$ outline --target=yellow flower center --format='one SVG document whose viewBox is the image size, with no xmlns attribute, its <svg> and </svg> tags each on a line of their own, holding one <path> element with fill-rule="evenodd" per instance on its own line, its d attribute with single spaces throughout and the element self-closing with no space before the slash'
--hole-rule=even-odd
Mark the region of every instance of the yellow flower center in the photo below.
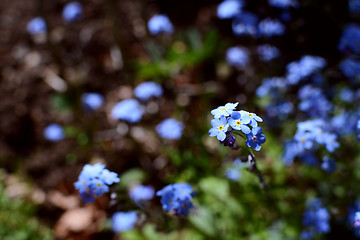
<svg viewBox="0 0 360 240">
<path fill-rule="evenodd" d="M 301 141 L 303 143 L 307 140 L 304 138 L 302 138 Z"/>
<path fill-rule="evenodd" d="M 99 183 L 97 183 L 97 187 L 101 187 L 101 184 Z"/>
<path fill-rule="evenodd" d="M 222 108 L 221 111 L 226 111 L 226 108 Z"/>
<path fill-rule="evenodd" d="M 236 125 L 241 125 L 241 121 L 237 120 L 239 121 L 236 121 Z"/>
<path fill-rule="evenodd" d="M 253 117 L 253 114 L 251 113 L 247 114 L 251 117 Z"/>
<path fill-rule="evenodd" d="M 219 130 L 223 130 L 224 127 L 223 126 L 219 126 L 218 128 Z"/>
</svg>

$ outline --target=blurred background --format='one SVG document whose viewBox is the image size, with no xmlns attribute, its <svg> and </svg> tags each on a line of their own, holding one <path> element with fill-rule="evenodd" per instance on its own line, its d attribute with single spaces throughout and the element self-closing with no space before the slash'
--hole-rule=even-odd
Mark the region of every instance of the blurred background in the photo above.
<svg viewBox="0 0 360 240">
<path fill-rule="evenodd" d="M 300 239 L 301 233 L 311 225 L 303 221 L 307 199 L 318 198 L 327 210 L 327 215 L 318 221 L 331 226 L 327 231 L 310 230 L 314 236 L 306 239 L 357 239 L 358 233 L 353 230 L 351 213 L 360 206 L 357 205 L 360 158 L 356 133 L 356 122 L 359 118 L 360 52 L 359 1 L 264 0 L 250 1 L 226 0 L 239 5 L 227 7 L 219 0 L 177 1 L 155 0 L 83 0 L 66 10 L 70 1 L 61 0 L 47 1 L 1 0 L 0 5 L 0 224 L 0 239 L 236 239 Z M 258 167 L 264 176 L 267 190 L 261 188 L 258 177 L 242 165 L 235 165 L 234 160 L 247 155 L 246 151 L 222 146 L 216 138 L 209 137 L 211 110 L 229 103 L 239 102 L 237 109 L 255 113 L 264 120 L 260 125 L 267 140 L 256 154 Z M 151 185 L 157 191 L 174 182 L 189 182 L 195 189 L 194 208 L 188 217 L 179 217 L 163 212 L 158 196 L 139 207 L 129 196 L 130 189 L 137 184 Z M 321 118 L 325 128 L 336 135 L 338 146 L 315 149 L 310 160 L 299 153 L 289 158 L 288 143 L 294 140 L 298 122 Z M 111 188 L 111 192 L 100 197 L 92 204 L 83 204 L 74 186 L 84 165 L 103 162 L 109 170 L 118 174 L 121 180 Z M 117 234 L 111 229 L 111 217 L 116 211 L 138 210 L 138 222 L 132 230 Z M 171 117 L 182 124 L 177 137 L 169 138 L 159 130 L 159 123 Z M 134 90 L 139 84 L 152 81 L 161 87 L 161 94 L 143 99 Z M 151 26 L 149 20 L 159 13 L 168 17 L 171 27 Z M 322 166 L 325 156 L 336 160 L 336 170 L 332 173 Z M 137 99 L 133 106 L 114 108 L 125 99 Z M 229 53 L 231 47 L 237 47 L 237 51 Z M 320 57 L 309 60 L 303 56 Z M 165 133 L 177 131 L 171 127 Z"/>
</svg>

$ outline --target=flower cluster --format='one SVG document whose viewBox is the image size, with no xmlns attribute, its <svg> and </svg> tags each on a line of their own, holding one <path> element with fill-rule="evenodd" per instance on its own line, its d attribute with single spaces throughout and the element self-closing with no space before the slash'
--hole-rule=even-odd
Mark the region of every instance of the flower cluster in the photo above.
<svg viewBox="0 0 360 240">
<path fill-rule="evenodd" d="M 224 1 L 218 5 L 217 11 L 217 15 L 220 19 L 224 19 L 231 18 L 235 16 L 241 12 L 244 4 L 242 1 L 238 0 L 226 0 Z"/>
<path fill-rule="evenodd" d="M 30 20 L 27 25 L 27 29 L 28 33 L 32 35 L 36 34 L 45 33 L 47 31 L 47 27 L 44 19 L 40 17 L 37 17 Z"/>
<path fill-rule="evenodd" d="M 93 165 L 87 164 L 83 167 L 82 171 L 79 176 L 78 181 L 74 183 L 75 188 L 79 190 L 80 197 L 83 199 L 84 203 L 93 202 L 95 201 L 95 195 L 100 196 L 104 193 L 109 191 L 109 185 L 119 182 L 120 180 L 117 173 L 112 172 L 105 168 L 105 164 L 97 163 Z"/>
<path fill-rule="evenodd" d="M 312 239 L 316 237 L 316 235 L 326 233 L 330 231 L 330 224 L 329 226 L 330 215 L 327 209 L 323 206 L 322 202 L 318 199 L 311 199 L 307 201 L 306 208 L 306 209 L 303 215 L 303 225 L 308 228 L 302 232 L 300 237 L 302 238 L 300 239 Z"/>
<path fill-rule="evenodd" d="M 138 85 L 134 90 L 134 95 L 142 101 L 144 102 L 148 101 L 151 97 L 161 97 L 163 93 L 163 91 L 161 85 L 157 84 L 158 83 L 147 81 L 149 82 L 144 82 Z"/>
<path fill-rule="evenodd" d="M 276 19 L 266 18 L 259 23 L 259 33 L 264 36 L 266 37 L 270 37 L 282 35 L 285 31 L 286 28 L 285 27 L 280 21 Z"/>
<path fill-rule="evenodd" d="M 236 130 L 246 135 L 246 144 L 248 147 L 252 147 L 258 152 L 261 148 L 261 144 L 263 144 L 266 140 L 265 136 L 262 133 L 261 127 L 258 127 L 258 122 L 264 121 L 258 116 L 254 113 L 251 113 L 243 110 L 239 111 L 234 111 L 238 103 L 228 103 L 224 106 L 220 106 L 217 108 L 212 110 L 211 113 L 215 117 L 211 121 L 212 127 L 209 131 L 209 135 L 212 137 L 216 136 L 218 140 L 226 146 L 233 147 L 235 142 L 235 138 L 232 134 L 232 131 Z M 231 128 L 229 131 L 229 126 Z"/>
<path fill-rule="evenodd" d="M 82 18 L 83 11 L 82 6 L 79 2 L 71 2 L 67 4 L 66 4 L 62 11 L 63 19 L 68 23 L 78 20 L 81 20 Z"/>
<path fill-rule="evenodd" d="M 104 97 L 101 94 L 97 93 L 84 93 L 83 95 L 82 93 L 81 100 L 82 104 L 85 110 L 90 111 L 94 111 L 100 108 L 102 105 L 104 101 Z"/>
<path fill-rule="evenodd" d="M 172 211 L 176 215 L 182 215 L 187 216 L 189 212 L 189 210 L 193 208 L 193 204 L 192 204 L 191 200 L 195 195 L 195 193 L 192 188 L 188 183 L 177 183 L 175 184 L 171 184 L 158 191 L 157 191 L 156 195 L 161 197 L 161 201 L 163 209 L 168 212 Z"/>
</svg>

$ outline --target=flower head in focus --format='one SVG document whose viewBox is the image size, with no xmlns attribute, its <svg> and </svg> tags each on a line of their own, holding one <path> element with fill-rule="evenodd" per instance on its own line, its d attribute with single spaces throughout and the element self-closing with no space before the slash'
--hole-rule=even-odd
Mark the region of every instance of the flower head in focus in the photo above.
<svg viewBox="0 0 360 240">
<path fill-rule="evenodd" d="M 266 139 L 266 138 L 262 133 L 262 128 L 260 127 L 253 127 L 251 132 L 248 134 L 246 134 L 246 135 L 248 139 L 246 140 L 246 144 L 248 147 L 252 147 L 255 149 L 253 150 L 259 151 L 261 148 L 261 144 L 265 143 Z"/>
<path fill-rule="evenodd" d="M 211 123 L 213 127 L 209 130 L 209 134 L 211 137 L 216 136 L 217 136 L 217 139 L 221 141 L 224 141 L 226 137 L 226 132 L 229 126 L 229 125 L 226 118 L 223 116 L 221 116 L 220 119 L 215 119 L 211 120 Z"/>
</svg>

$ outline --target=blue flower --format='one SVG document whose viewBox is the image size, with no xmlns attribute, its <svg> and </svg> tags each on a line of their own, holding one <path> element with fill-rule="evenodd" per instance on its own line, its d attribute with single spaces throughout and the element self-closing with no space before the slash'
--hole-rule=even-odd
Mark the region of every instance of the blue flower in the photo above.
<svg viewBox="0 0 360 240">
<path fill-rule="evenodd" d="M 53 142 L 59 141 L 63 139 L 65 135 L 63 128 L 58 124 L 50 124 L 45 128 L 43 133 L 45 138 L 50 141 L 55 141 Z"/>
<path fill-rule="evenodd" d="M 85 110 L 92 111 L 96 110 L 101 107 L 102 103 L 103 105 L 104 98 L 101 94 L 97 93 L 84 93 L 83 95 L 82 93 L 81 100 L 82 104 L 85 109 Z"/>
<path fill-rule="evenodd" d="M 260 22 L 258 27 L 259 29 L 259 33 L 263 35 L 264 36 L 269 37 L 282 35 L 285 31 L 285 27 L 279 20 L 268 18 L 266 18 Z"/>
<path fill-rule="evenodd" d="M 232 166 L 227 168 L 226 168 L 225 172 L 225 176 L 229 179 L 233 181 L 237 181 L 241 178 L 241 174 L 240 170 L 244 167 L 245 164 L 239 159 L 236 159 L 232 164 Z"/>
<path fill-rule="evenodd" d="M 227 119 L 223 116 L 221 116 L 220 119 L 215 119 L 211 120 L 211 123 L 213 127 L 209 130 L 209 134 L 211 137 L 216 136 L 217 136 L 217 139 L 221 141 L 225 140 L 226 136 L 226 132 L 229 126 L 228 122 L 227 124 Z"/>
<path fill-rule="evenodd" d="M 267 62 L 272 60 L 280 56 L 280 52 L 278 48 L 274 46 L 268 44 L 264 44 L 257 47 L 257 51 L 259 55 L 260 60 Z"/>
<path fill-rule="evenodd" d="M 359 57 L 351 56 L 347 58 L 340 63 L 339 67 L 342 73 L 348 78 L 353 81 L 360 77 L 360 59 Z"/>
<path fill-rule="evenodd" d="M 355 229 L 356 228 L 359 229 L 360 227 L 360 211 L 356 211 L 358 212 L 355 212 L 354 221 L 353 225 Z"/>
<path fill-rule="evenodd" d="M 360 13 L 360 1 L 358 0 L 349 0 L 348 2 L 349 10 L 350 12 L 358 14 Z"/>
<path fill-rule="evenodd" d="M 144 82 L 140 84 L 134 89 L 134 95 L 142 101 L 147 101 L 152 97 L 158 97 L 162 96 L 163 92 L 161 85 L 158 84 L 154 82 Z"/>
<path fill-rule="evenodd" d="M 264 78 L 262 81 L 262 85 L 259 86 L 256 91 L 256 95 L 260 97 L 263 97 L 268 95 L 271 94 L 271 96 L 275 98 L 278 96 L 280 91 L 282 91 L 286 90 L 287 85 L 286 83 L 286 79 L 282 77 L 271 77 L 269 78 Z"/>
<path fill-rule="evenodd" d="M 283 154 L 283 161 L 286 166 L 288 166 L 292 165 L 294 160 L 296 157 L 302 150 L 299 150 L 297 142 L 293 141 L 289 141 L 285 143 L 285 148 Z"/>
<path fill-rule="evenodd" d="M 336 134 L 328 133 L 324 133 L 323 136 L 324 142 L 326 149 L 330 152 L 334 152 L 340 145 L 337 141 L 337 136 Z"/>
<path fill-rule="evenodd" d="M 333 158 L 325 157 L 324 156 L 323 161 L 321 165 L 321 168 L 329 173 L 332 173 L 336 168 L 335 160 Z"/>
<path fill-rule="evenodd" d="M 338 46 L 339 50 L 344 52 L 345 51 L 349 50 L 350 51 L 357 54 L 360 54 L 360 43 L 359 45 L 360 37 L 360 26 L 356 24 L 352 23 L 350 24 L 348 24 L 343 31 L 342 34 L 339 45 Z"/>
<path fill-rule="evenodd" d="M 215 116 L 213 117 L 218 119 L 222 116 L 226 116 L 224 117 L 231 115 L 233 111 L 236 107 L 239 104 L 237 103 L 228 103 L 224 106 L 220 106 L 217 108 L 212 110 L 211 113 L 211 114 Z"/>
<path fill-rule="evenodd" d="M 255 149 L 253 150 L 259 151 L 261 148 L 261 144 L 262 144 L 266 141 L 266 137 L 262 134 L 262 128 L 260 127 L 253 127 L 251 132 L 248 134 L 246 134 L 246 135 L 248 139 L 246 140 L 246 144 L 248 147 L 252 147 Z"/>
<path fill-rule="evenodd" d="M 326 208 L 324 208 L 320 200 L 318 199 L 308 199 L 306 209 L 303 215 L 303 225 L 307 227 L 307 231 L 310 231 L 316 234 L 328 233 L 330 230 L 329 219 L 330 221 L 330 216 Z"/>
<path fill-rule="evenodd" d="M 240 12 L 242 13 L 237 14 L 233 20 L 232 23 L 232 29 L 234 34 L 239 36 L 242 35 L 249 35 L 255 37 L 257 34 L 257 28 L 258 18 L 255 14 L 248 12 Z"/>
<path fill-rule="evenodd" d="M 78 181 L 74 183 L 75 188 L 79 190 L 79 195 L 83 200 L 85 204 L 89 202 L 95 202 L 95 195 L 100 196 L 104 193 L 109 191 L 109 185 L 120 181 L 117 174 L 106 169 L 104 164 L 97 163 L 93 165 L 87 164 L 84 166 L 79 176 Z"/>
<path fill-rule="evenodd" d="M 297 0 L 268 0 L 268 2 L 270 6 L 279 8 L 286 9 L 292 7 L 297 7 L 299 6 L 299 2 L 298 4 Z"/>
<path fill-rule="evenodd" d="M 248 64 L 249 60 L 248 54 L 246 50 L 244 48 L 240 47 L 230 47 L 226 52 L 226 59 L 229 65 L 242 68 L 246 66 Z"/>
<path fill-rule="evenodd" d="M 145 110 L 144 108 L 137 100 L 133 99 L 125 99 L 125 100 L 118 102 L 113 108 L 111 113 L 111 117 L 114 119 L 120 119 L 126 121 L 130 123 L 135 123 L 140 121 Z"/>
<path fill-rule="evenodd" d="M 217 12 L 217 16 L 221 19 L 231 18 L 235 16 L 241 12 L 243 6 L 243 2 L 239 0 L 226 0 L 224 1 L 218 5 Z"/>
<path fill-rule="evenodd" d="M 27 25 L 27 29 L 28 33 L 33 35 L 34 34 L 45 33 L 47 30 L 46 24 L 43 18 L 39 17 L 36 17 L 29 21 Z"/>
<path fill-rule="evenodd" d="M 256 123 L 264 121 L 261 119 L 263 118 L 261 118 L 254 113 L 252 113 L 242 110 L 239 111 L 240 115 L 245 117 L 246 115 L 249 116 L 250 122 L 249 124 L 253 127 L 257 127 L 259 125 Z"/>
<path fill-rule="evenodd" d="M 133 200 L 138 203 L 139 202 L 143 200 L 151 200 L 154 196 L 155 192 L 154 188 L 150 186 L 138 185 L 136 186 L 131 188 L 129 194 L 132 200 Z"/>
<path fill-rule="evenodd" d="M 182 132 L 184 128 L 184 124 L 183 123 L 171 118 L 170 118 L 163 120 L 161 123 L 156 126 L 156 130 L 157 132 L 162 138 L 167 139 L 180 139 L 182 135 Z"/>
<path fill-rule="evenodd" d="M 159 15 L 155 15 L 151 18 L 149 20 L 147 25 L 148 25 L 149 32 L 153 35 L 156 35 L 162 32 L 168 34 L 172 34 L 174 30 L 173 26 L 167 15 L 161 14 L 157 14 Z"/>
<path fill-rule="evenodd" d="M 323 58 L 314 56 L 306 55 L 299 60 L 300 61 L 295 61 L 288 64 L 287 67 L 287 72 L 286 79 L 288 80 L 289 84 L 296 84 L 301 80 L 309 76 L 318 70 L 324 68 L 326 65 L 326 60 Z"/>
<path fill-rule="evenodd" d="M 161 197 L 161 201 L 163 209 L 168 212 L 172 211 L 176 215 L 182 215 L 187 216 L 189 212 L 190 209 L 193 208 L 193 203 L 192 205 L 191 199 L 194 197 L 195 193 L 192 188 L 188 183 L 175 183 L 177 184 L 172 184 L 168 185 L 162 189 L 157 192 L 156 195 Z"/>
<path fill-rule="evenodd" d="M 250 132 L 250 128 L 245 124 L 249 124 L 251 119 L 250 120 L 250 116 L 247 114 L 240 114 L 240 112 L 235 111 L 231 114 L 231 118 L 228 119 L 228 122 L 231 127 L 236 130 L 240 130 L 245 134 L 249 134 Z"/>
<path fill-rule="evenodd" d="M 82 5 L 78 2 L 71 2 L 67 4 L 66 5 L 63 9 L 62 13 L 63 17 L 64 20 L 69 23 L 74 21 L 77 20 L 81 20 L 83 11 L 82 9 Z"/>
<path fill-rule="evenodd" d="M 116 212 L 112 217 L 112 229 L 117 233 L 123 232 L 129 230 L 133 228 L 138 218 L 136 212 L 132 211 L 128 212 Z"/>
</svg>

